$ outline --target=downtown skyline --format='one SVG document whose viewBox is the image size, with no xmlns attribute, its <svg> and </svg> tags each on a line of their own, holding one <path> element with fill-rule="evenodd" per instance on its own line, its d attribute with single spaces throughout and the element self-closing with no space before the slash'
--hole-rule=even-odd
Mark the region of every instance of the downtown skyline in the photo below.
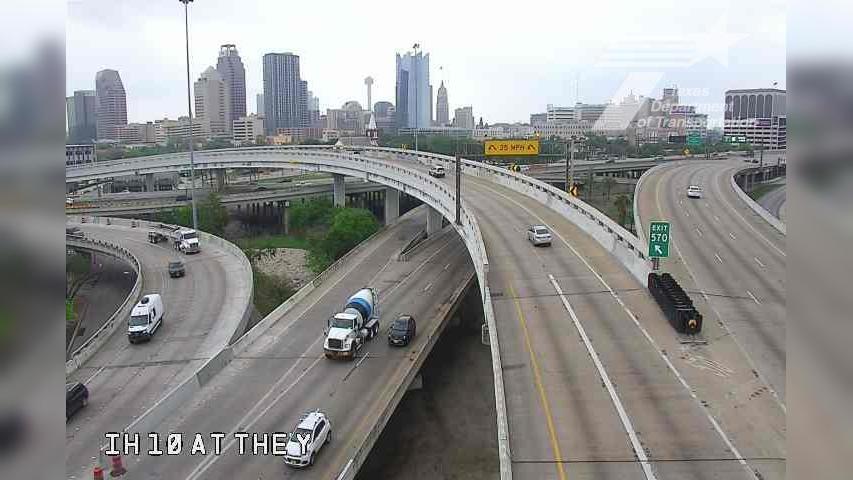
<svg viewBox="0 0 853 480">
<path fill-rule="evenodd" d="M 374 77 L 373 101 L 395 101 L 395 54 L 405 54 L 416 41 L 431 55 L 430 83 L 437 87 L 443 80 L 453 96 L 449 110 L 471 104 L 487 122 L 526 122 L 531 113 L 543 111 L 547 104 L 602 103 L 619 96 L 626 78 L 637 71 L 660 70 L 660 76 L 653 85 L 637 85 L 633 93 L 644 94 L 643 87 L 653 94 L 665 85 L 677 84 L 686 92 L 694 91 L 702 94 L 684 100 L 698 105 L 721 105 L 727 88 L 770 87 L 775 80 L 784 89 L 785 57 L 777 52 L 778 42 L 784 42 L 784 12 L 776 1 L 765 0 L 754 6 L 702 5 L 709 19 L 721 19 L 706 25 L 694 21 L 680 25 L 687 13 L 666 11 L 670 18 L 660 17 L 658 9 L 622 6 L 615 15 L 606 15 L 601 6 L 578 9 L 589 17 L 589 24 L 573 30 L 577 36 L 587 36 L 584 42 L 555 41 L 555 34 L 537 23 L 515 27 L 511 36 L 490 35 L 486 20 L 500 18 L 500 10 L 464 17 L 480 19 L 467 25 L 471 37 L 488 46 L 459 46 L 456 41 L 417 24 L 406 30 L 388 22 L 384 13 L 375 19 L 384 29 L 382 35 L 367 33 L 357 42 L 323 41 L 307 31 L 320 23 L 334 29 L 350 13 L 356 18 L 364 14 L 345 4 L 338 5 L 334 19 L 317 12 L 299 12 L 284 35 L 273 35 L 264 29 L 279 6 L 262 2 L 248 2 L 237 12 L 225 2 L 214 1 L 192 4 L 190 10 L 191 72 L 195 79 L 214 61 L 221 44 L 236 44 L 246 69 L 246 98 L 262 92 L 262 55 L 277 51 L 291 51 L 300 56 L 302 77 L 310 80 L 310 89 L 321 101 L 321 110 L 337 107 L 350 99 L 366 104 L 363 77 Z M 120 71 L 128 93 L 128 121 L 133 122 L 182 115 L 181 78 L 184 66 L 180 43 L 183 24 L 178 7 L 161 0 L 144 9 L 127 2 L 92 1 L 69 5 L 67 49 L 67 96 L 75 90 L 91 89 L 92 73 L 106 67 Z M 643 22 L 664 22 L 672 32 L 710 32 L 716 35 L 710 45 L 698 37 L 695 55 L 678 67 L 615 65 L 612 59 L 624 54 L 625 37 L 649 32 Z M 762 9 L 772 12 L 756 23 L 745 22 L 745 10 Z M 129 48 L 126 39 L 131 36 L 151 48 Z M 109 40 L 95 44 L 86 40 L 93 36 Z M 381 11 L 391 7 L 380 2 L 375 8 Z M 721 108 L 711 116 L 723 116 Z M 429 10 L 442 10 L 441 4 Z M 139 16 L 147 22 L 133 21 Z M 425 12 L 428 18 L 438 14 Z"/>
</svg>

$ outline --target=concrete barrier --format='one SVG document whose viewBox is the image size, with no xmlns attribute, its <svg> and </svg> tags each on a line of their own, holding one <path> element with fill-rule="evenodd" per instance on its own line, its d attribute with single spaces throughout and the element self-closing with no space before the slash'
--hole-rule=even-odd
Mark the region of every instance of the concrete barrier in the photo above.
<svg viewBox="0 0 853 480">
<path fill-rule="evenodd" d="M 786 225 L 778 219 L 756 202 L 745 192 L 742 189 L 736 180 L 736 177 L 749 168 L 747 168 L 740 170 L 731 176 L 730 181 L 731 187 L 740 198 L 746 205 L 783 235 L 786 235 Z"/>
<path fill-rule="evenodd" d="M 90 358 L 105 344 L 120 325 L 124 325 L 141 293 L 144 281 L 141 265 L 138 259 L 129 251 L 118 245 L 99 240 L 66 236 L 66 245 L 85 249 L 94 250 L 114 256 L 127 262 L 136 271 L 136 280 L 130 292 L 123 302 L 102 326 L 85 342 L 72 352 L 65 366 L 66 375 L 71 375 Z"/>
</svg>

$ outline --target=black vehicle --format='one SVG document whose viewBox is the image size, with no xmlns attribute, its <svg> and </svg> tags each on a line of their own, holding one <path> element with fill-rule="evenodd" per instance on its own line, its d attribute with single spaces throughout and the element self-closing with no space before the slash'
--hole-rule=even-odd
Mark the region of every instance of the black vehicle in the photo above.
<svg viewBox="0 0 853 480">
<path fill-rule="evenodd" d="M 412 339 L 416 336 L 416 323 L 414 318 L 409 315 L 400 315 L 391 325 L 389 332 L 388 339 L 389 345 L 405 346 L 409 344 Z"/>
<path fill-rule="evenodd" d="M 81 383 L 77 382 L 66 384 L 66 421 L 75 413 L 87 405 L 89 394 L 87 387 Z"/>
<path fill-rule="evenodd" d="M 185 267 L 183 261 L 172 261 L 174 262 L 169 262 L 168 267 L 169 274 L 171 278 L 181 277 L 185 276 Z"/>
<path fill-rule="evenodd" d="M 148 239 L 149 243 L 156 244 L 167 240 L 166 236 L 158 232 L 154 231 L 149 231 L 148 234 Z"/>
</svg>

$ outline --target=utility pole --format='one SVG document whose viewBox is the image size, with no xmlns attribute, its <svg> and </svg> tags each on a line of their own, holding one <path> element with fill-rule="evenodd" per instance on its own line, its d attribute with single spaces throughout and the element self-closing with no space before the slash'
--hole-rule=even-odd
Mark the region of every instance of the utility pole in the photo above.
<svg viewBox="0 0 853 480">
<path fill-rule="evenodd" d="M 196 203 L 195 188 L 194 162 L 193 129 L 193 122 L 191 94 L 191 85 L 189 51 L 188 26 L 188 4 L 194 0 L 178 0 L 183 3 L 185 8 L 185 30 L 186 52 L 187 88 L 187 99 L 189 123 L 189 151 L 190 167 L 191 197 L 193 228 L 198 231 L 198 223 Z"/>
<path fill-rule="evenodd" d="M 417 55 L 420 45 L 416 42 L 413 46 L 412 66 L 415 73 L 414 75 L 415 91 L 415 105 L 414 128 L 414 143 L 415 151 L 418 151 L 418 138 L 419 118 L 418 114 L 419 106 L 419 98 L 420 94 L 419 89 L 418 74 L 417 76 L 418 60 Z"/>
<path fill-rule="evenodd" d="M 456 225 L 460 226 L 462 225 L 461 218 L 461 158 L 457 148 L 457 152 L 455 157 L 456 165 L 456 221 L 455 219 Z"/>
<path fill-rule="evenodd" d="M 568 163 L 569 167 L 569 185 L 568 190 L 571 195 L 571 188 L 574 184 L 574 164 L 575 138 L 573 135 L 570 142 L 569 157 Z"/>
</svg>

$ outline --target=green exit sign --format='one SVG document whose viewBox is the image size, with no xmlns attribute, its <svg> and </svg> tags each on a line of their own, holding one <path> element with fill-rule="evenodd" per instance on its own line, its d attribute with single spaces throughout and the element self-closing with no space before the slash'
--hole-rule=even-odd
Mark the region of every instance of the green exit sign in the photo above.
<svg viewBox="0 0 853 480">
<path fill-rule="evenodd" d="M 649 249 L 648 256 L 652 258 L 665 258 L 669 256 L 670 226 L 670 222 L 660 221 L 653 221 L 650 226 L 649 233 Z"/>
</svg>

